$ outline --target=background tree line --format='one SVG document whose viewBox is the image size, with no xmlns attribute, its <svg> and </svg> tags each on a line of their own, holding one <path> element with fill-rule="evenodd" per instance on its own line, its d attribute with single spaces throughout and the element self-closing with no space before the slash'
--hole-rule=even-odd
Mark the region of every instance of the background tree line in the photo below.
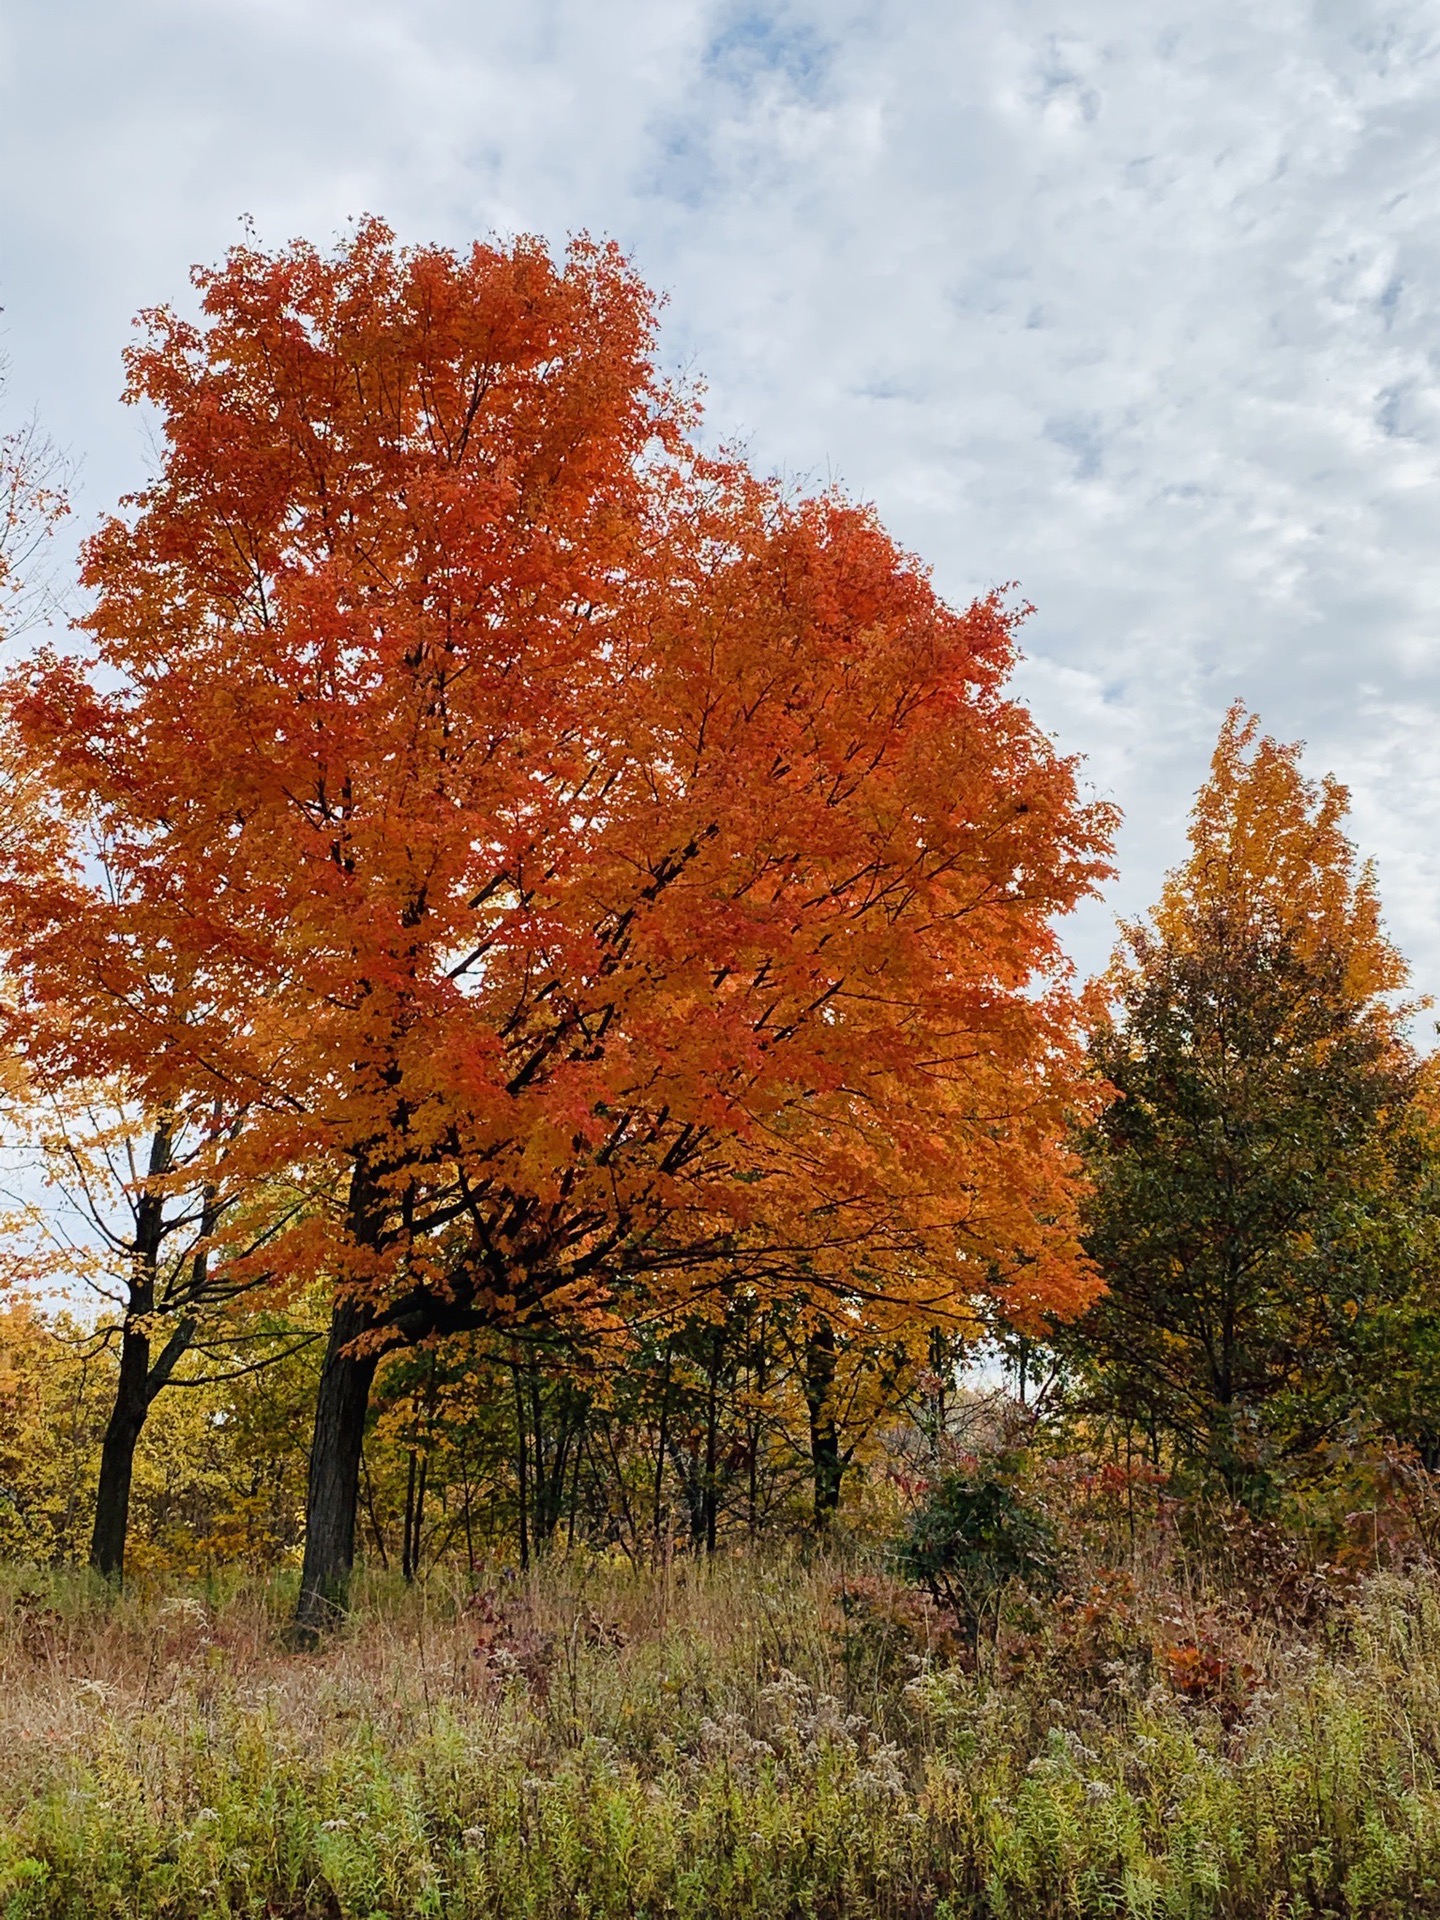
<svg viewBox="0 0 1440 1920">
<path fill-rule="evenodd" d="M 1114 823 L 1007 691 L 1015 620 L 995 598 L 956 614 L 868 513 L 833 495 L 801 499 L 698 446 L 696 404 L 656 371 L 653 301 L 617 252 L 580 243 L 558 264 L 538 245 L 404 250 L 373 220 L 335 251 L 240 249 L 196 278 L 202 319 L 150 314 L 128 374 L 164 428 L 157 476 L 85 545 L 78 640 L 14 658 L 3 693 L 7 826 L 0 858 L 9 1143 L 22 1172 L 7 1246 L 16 1290 L 98 1292 L 98 1322 L 14 1307 L 4 1322 L 2 1529 L 16 1555 L 196 1567 L 302 1558 L 298 1626 L 312 1634 L 343 1609 L 356 1552 L 412 1577 L 439 1557 L 534 1556 L 584 1540 L 642 1559 L 884 1507 L 955 1459 L 956 1362 L 985 1335 L 1011 1358 L 1025 1420 L 1061 1447 L 1113 1443 L 1260 1512 L 1370 1446 L 1437 1460 L 1434 1079 L 1367 871 L 1344 836 L 1345 793 L 1232 711 L 1192 819 L 1190 853 L 1101 983 L 1076 991 L 1056 922 L 1106 878 Z M 30 442 L 8 449 L 11 554 L 60 509 Z"/>
<path fill-rule="evenodd" d="M 1083 1317 L 1026 1329 L 992 1321 L 1014 1393 L 1045 1441 L 1063 1451 L 1113 1446 L 1198 1490 L 1214 1485 L 1261 1515 L 1397 1445 L 1428 1470 L 1437 1462 L 1437 1174 L 1433 1067 L 1409 1042 L 1400 962 L 1381 934 L 1372 883 L 1342 836 L 1343 794 L 1300 775 L 1297 756 L 1232 714 L 1196 810 L 1191 852 L 1148 927 L 1129 929 L 1091 1045 L 1093 1064 L 1119 1095 L 1084 1135 L 1086 1244 L 1107 1288 Z M 409 1577 L 440 1559 L 531 1558 L 578 1542 L 612 1547 L 636 1561 L 827 1525 L 838 1512 L 883 1526 L 948 1458 L 967 1403 L 956 1372 L 973 1342 L 940 1325 L 886 1341 L 737 1289 L 704 1315 L 664 1322 L 647 1299 L 629 1319 L 589 1334 L 563 1325 L 435 1339 L 394 1353 L 379 1369 L 360 1458 L 360 1554 Z M 215 1307 L 153 1415 L 136 1480 L 134 1565 L 195 1570 L 283 1563 L 302 1543 L 307 1439 L 327 1325 L 318 1291 L 277 1309 L 244 1295 Z M 4 1320 L 2 1537 L 21 1559 L 83 1559 L 91 1541 L 107 1426 L 124 1402 L 123 1319 L 103 1312 L 97 1329 L 15 1307 Z M 1237 850 L 1237 821 L 1256 833 Z"/>
</svg>

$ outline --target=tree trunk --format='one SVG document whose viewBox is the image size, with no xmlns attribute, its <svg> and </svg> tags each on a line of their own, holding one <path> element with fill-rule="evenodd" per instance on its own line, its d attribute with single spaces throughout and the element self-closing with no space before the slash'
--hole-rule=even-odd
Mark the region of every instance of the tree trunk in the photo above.
<svg viewBox="0 0 1440 1920">
<path fill-rule="evenodd" d="M 844 1469 L 839 1433 L 834 1416 L 833 1391 L 837 1360 L 834 1328 L 829 1321 L 820 1321 L 808 1337 L 805 1352 L 805 1395 L 809 1416 L 814 1497 L 814 1514 L 817 1531 L 826 1532 L 839 1508 Z"/>
<path fill-rule="evenodd" d="M 373 1484 L 362 1445 L 360 1468 L 361 1481 L 375 1545 L 381 1567 L 388 1572 L 389 1562 L 385 1536 L 376 1508 Z"/>
<path fill-rule="evenodd" d="M 118 1583 L 122 1578 L 135 1450 L 148 1412 L 149 1340 L 146 1334 L 128 1325 L 122 1331 L 121 1360 L 115 1401 L 103 1441 L 89 1566 L 100 1576 Z"/>
<path fill-rule="evenodd" d="M 511 1366 L 516 1402 L 517 1436 L 518 1519 L 520 1568 L 522 1573 L 528 1572 L 530 1560 L 530 1541 L 528 1519 L 528 1476 L 527 1417 L 522 1390 L 519 1364 L 512 1361 Z"/>
<path fill-rule="evenodd" d="M 707 1554 L 714 1555 L 717 1541 L 718 1491 L 718 1407 L 719 1379 L 724 1349 L 725 1329 L 718 1325 L 713 1332 L 709 1375 L 706 1425 L 703 1508 L 704 1522 L 704 1543 Z"/>
<path fill-rule="evenodd" d="M 377 1363 L 376 1356 L 355 1357 L 346 1350 L 372 1324 L 366 1310 L 348 1301 L 335 1306 L 318 1393 L 307 1490 L 304 1562 L 295 1625 L 301 1641 L 313 1643 L 320 1631 L 343 1617 L 347 1607 L 354 1556 L 362 1445 L 369 1394 Z"/>
<path fill-rule="evenodd" d="M 665 1353 L 653 1506 L 653 1547 L 655 1555 L 659 1554 L 661 1535 L 662 1500 L 668 1431 L 673 1340 L 667 1341 Z"/>
<path fill-rule="evenodd" d="M 759 1458 L 761 1431 L 760 1408 L 766 1388 L 765 1322 L 762 1315 L 758 1337 L 751 1340 L 751 1356 L 752 1413 L 748 1428 L 748 1448 L 747 1531 L 753 1540 L 757 1532 L 758 1518 Z"/>
<path fill-rule="evenodd" d="M 412 1531 L 411 1562 L 411 1579 L 419 1576 L 421 1569 L 422 1541 L 427 1488 L 429 1455 L 428 1451 L 420 1456 Z M 442 1515 L 443 1511 L 443 1493 L 442 1489 Z"/>
<path fill-rule="evenodd" d="M 411 1546 L 418 1531 L 415 1521 L 417 1472 L 418 1463 L 416 1451 L 412 1449 L 409 1453 L 402 1536 L 402 1577 L 407 1584 L 413 1583 L 417 1569 L 418 1551 Z"/>
<path fill-rule="evenodd" d="M 93 1571 L 118 1583 L 123 1579 L 134 1456 L 149 1410 L 193 1338 L 198 1322 L 189 1314 L 178 1323 L 153 1366 L 149 1362 L 150 1339 L 129 1318 L 122 1332 L 121 1364 L 115 1403 L 103 1442 L 90 1560 Z"/>
<path fill-rule="evenodd" d="M 121 1359 L 114 1404 L 103 1442 L 90 1555 L 91 1570 L 117 1584 L 122 1580 L 135 1452 L 149 1410 L 193 1338 L 197 1321 L 188 1313 L 178 1322 L 152 1368 L 150 1359 L 149 1318 L 155 1310 L 160 1251 L 168 1228 L 164 1215 L 164 1196 L 148 1187 L 141 1195 L 135 1214 L 134 1265 L 121 1335 Z M 172 1140 L 168 1126 L 162 1123 L 153 1130 L 147 1178 L 157 1181 L 171 1170 Z M 201 1232 L 208 1232 L 213 1224 L 208 1201 Z M 196 1256 L 197 1293 L 205 1255 Z"/>
</svg>

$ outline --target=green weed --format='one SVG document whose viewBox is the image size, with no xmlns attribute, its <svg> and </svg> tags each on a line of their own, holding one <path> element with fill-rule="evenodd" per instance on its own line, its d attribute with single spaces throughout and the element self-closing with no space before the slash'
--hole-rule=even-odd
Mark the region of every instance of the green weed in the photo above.
<svg viewBox="0 0 1440 1920">
<path fill-rule="evenodd" d="M 906 1662 L 857 1663 L 834 1568 L 745 1561 L 646 1577 L 585 1561 L 467 1601 L 461 1590 L 371 1591 L 349 1629 L 317 1656 L 285 1651 L 280 1605 L 240 1592 L 214 1605 L 186 1593 L 109 1603 L 77 1589 L 10 1588 L 0 1632 L 0 1913 L 8 1920 L 223 1919 L 519 1920 L 942 1916 L 954 1920 L 1084 1920 L 1101 1915 L 1173 1920 L 1403 1920 L 1440 1913 L 1440 1605 L 1428 1578 L 1375 1580 L 1316 1641 L 1272 1652 L 1242 1704 L 1194 1697 L 1159 1673 L 1119 1662 L 1098 1686 L 1040 1634 L 1016 1670 L 967 1668 L 927 1649 L 918 1625 Z"/>
</svg>

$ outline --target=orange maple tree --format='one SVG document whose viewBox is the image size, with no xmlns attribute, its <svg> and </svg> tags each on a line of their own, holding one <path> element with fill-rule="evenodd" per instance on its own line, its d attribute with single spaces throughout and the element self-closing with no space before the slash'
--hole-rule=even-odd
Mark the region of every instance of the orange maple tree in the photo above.
<svg viewBox="0 0 1440 1920">
<path fill-rule="evenodd" d="M 696 447 L 697 408 L 655 371 L 655 303 L 616 249 L 581 241 L 557 264 L 540 244 L 404 249 L 373 219 L 336 251 L 239 249 L 197 277 L 203 320 L 153 312 L 129 357 L 130 397 L 156 408 L 166 439 L 160 473 L 88 546 L 89 657 L 39 656 L 11 688 L 11 713 L 66 809 L 103 842 L 114 887 L 104 896 L 81 865 L 10 902 L 28 1043 L 53 1072 L 125 1068 L 158 1110 L 210 1093 L 234 1116 L 227 1165 L 307 1181 L 311 1206 L 263 1256 L 276 1285 L 328 1278 L 337 1303 L 314 1438 L 302 1613 L 313 1623 L 342 1595 L 352 1554 L 358 1448 L 371 1375 L 386 1345 L 561 1313 L 604 1316 L 623 1282 L 690 1309 L 719 1287 L 783 1288 L 858 1326 L 954 1317 L 987 1292 L 1018 1314 L 1076 1308 L 1093 1286 L 1074 1237 L 1066 1124 L 1085 1093 L 1080 1010 L 1052 924 L 1104 874 L 1112 821 L 1005 688 L 1015 619 L 997 597 L 954 612 L 866 510 L 833 496 L 799 499 Z"/>
</svg>

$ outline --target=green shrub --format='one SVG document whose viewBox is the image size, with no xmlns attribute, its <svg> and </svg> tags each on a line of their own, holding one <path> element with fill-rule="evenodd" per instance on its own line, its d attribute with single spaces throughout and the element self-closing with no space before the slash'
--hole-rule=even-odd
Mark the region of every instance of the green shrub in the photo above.
<svg viewBox="0 0 1440 1920">
<path fill-rule="evenodd" d="M 940 1478 L 912 1517 L 899 1560 L 905 1575 L 925 1586 L 938 1604 L 949 1610 L 973 1644 L 987 1624 L 993 1631 L 1005 1591 L 1017 1583 L 1035 1591 L 1053 1591 L 1056 1585 L 1056 1541 L 1048 1523 L 1000 1472 L 992 1470 L 980 1477 L 953 1472 Z"/>
</svg>

